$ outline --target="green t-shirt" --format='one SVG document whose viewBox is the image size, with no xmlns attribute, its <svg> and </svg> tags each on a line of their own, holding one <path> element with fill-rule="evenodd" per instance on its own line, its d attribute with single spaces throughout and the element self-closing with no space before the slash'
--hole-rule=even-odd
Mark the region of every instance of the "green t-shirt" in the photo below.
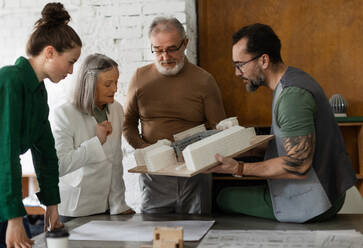
<svg viewBox="0 0 363 248">
<path fill-rule="evenodd" d="M 304 136 L 315 132 L 314 120 L 316 112 L 316 105 L 315 100 L 311 93 L 304 89 L 296 87 L 291 86 L 284 89 L 281 93 L 277 101 L 274 109 L 276 118 L 277 125 L 280 127 L 281 137 Z"/>
</svg>

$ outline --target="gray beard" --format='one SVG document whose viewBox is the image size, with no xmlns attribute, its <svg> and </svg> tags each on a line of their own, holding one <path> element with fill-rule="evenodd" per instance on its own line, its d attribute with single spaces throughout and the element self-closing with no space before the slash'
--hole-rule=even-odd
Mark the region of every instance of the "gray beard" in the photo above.
<svg viewBox="0 0 363 248">
<path fill-rule="evenodd" d="M 176 64 L 173 68 L 169 69 L 166 69 L 166 68 L 162 66 L 160 62 L 156 61 L 154 63 L 156 67 L 156 68 L 159 72 L 160 73 L 167 76 L 177 75 L 184 66 L 184 54 L 180 62 Z"/>
</svg>

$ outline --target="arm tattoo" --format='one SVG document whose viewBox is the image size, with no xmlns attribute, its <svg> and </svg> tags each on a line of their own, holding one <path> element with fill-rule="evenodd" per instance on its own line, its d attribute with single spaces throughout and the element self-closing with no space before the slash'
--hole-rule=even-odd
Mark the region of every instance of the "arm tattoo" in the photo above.
<svg viewBox="0 0 363 248">
<path fill-rule="evenodd" d="M 315 134 L 310 134 L 305 136 L 287 137 L 283 138 L 283 144 L 285 148 L 287 156 L 284 159 L 285 171 L 292 174 L 299 175 L 304 175 L 308 172 L 311 167 L 311 164 L 313 159 L 315 147 Z"/>
</svg>

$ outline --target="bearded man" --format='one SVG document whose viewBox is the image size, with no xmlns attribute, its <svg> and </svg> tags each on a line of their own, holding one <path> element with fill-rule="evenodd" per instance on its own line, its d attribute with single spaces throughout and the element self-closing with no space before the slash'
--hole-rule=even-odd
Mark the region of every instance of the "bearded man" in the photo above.
<svg viewBox="0 0 363 248">
<path fill-rule="evenodd" d="M 256 23 L 243 27 L 233 35 L 232 57 L 236 76 L 242 79 L 248 91 L 254 91 L 261 86 L 269 88 L 273 92 L 271 133 L 275 135 L 275 139 L 270 142 L 265 154 L 265 161 L 253 163 L 245 163 L 221 156 L 217 154 L 216 159 L 223 164 L 209 170 L 210 172 L 235 174 L 240 177 L 245 176 L 255 176 L 267 179 L 267 184 L 254 187 L 231 187 L 223 189 L 217 197 L 217 205 L 226 212 L 238 213 L 276 220 L 282 222 L 295 222 L 299 223 L 323 221 L 332 218 L 341 208 L 345 199 L 345 192 L 356 183 L 356 178 L 345 147 L 344 141 L 326 96 L 319 84 L 307 73 L 297 68 L 284 64 L 281 55 L 281 41 L 269 25 Z"/>
<path fill-rule="evenodd" d="M 143 148 L 152 144 L 161 139 L 168 139 L 173 142 L 173 135 L 202 124 L 206 124 L 207 128 L 214 128 L 218 122 L 225 118 L 225 113 L 220 92 L 217 84 L 212 75 L 201 68 L 190 63 L 184 54 L 188 42 L 183 25 L 175 18 L 157 17 L 150 26 L 149 35 L 151 43 L 151 51 L 155 56 L 155 62 L 137 69 L 132 78 L 128 91 L 125 109 L 125 120 L 123 130 L 124 136 L 133 148 Z M 191 178 L 184 178 L 164 176 L 156 176 L 143 173 L 140 177 L 140 184 L 142 192 L 142 201 L 141 212 L 146 213 L 172 213 L 195 214 L 209 214 L 211 210 L 211 175 L 198 175 Z M 138 128 L 139 120 L 141 125 L 141 134 Z"/>
</svg>

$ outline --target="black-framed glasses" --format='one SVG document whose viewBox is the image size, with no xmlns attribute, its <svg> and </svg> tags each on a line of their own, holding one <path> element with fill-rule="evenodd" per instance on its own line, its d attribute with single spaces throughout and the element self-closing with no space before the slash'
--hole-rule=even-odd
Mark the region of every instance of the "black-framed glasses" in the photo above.
<svg viewBox="0 0 363 248">
<path fill-rule="evenodd" d="M 244 66 L 250 62 L 255 60 L 262 56 L 262 54 L 260 54 L 245 62 L 238 61 L 234 61 L 232 62 L 234 67 L 240 71 L 242 73 L 243 73 L 242 70 L 243 66 Z"/>
<path fill-rule="evenodd" d="M 151 52 L 157 54 L 155 55 L 160 55 L 165 52 L 165 53 L 170 54 L 177 52 L 182 47 L 183 43 L 184 45 L 185 37 L 181 42 L 179 46 L 177 47 L 174 46 L 166 48 L 165 50 L 156 48 L 156 49 L 154 48 L 152 44 L 151 45 Z"/>
</svg>

